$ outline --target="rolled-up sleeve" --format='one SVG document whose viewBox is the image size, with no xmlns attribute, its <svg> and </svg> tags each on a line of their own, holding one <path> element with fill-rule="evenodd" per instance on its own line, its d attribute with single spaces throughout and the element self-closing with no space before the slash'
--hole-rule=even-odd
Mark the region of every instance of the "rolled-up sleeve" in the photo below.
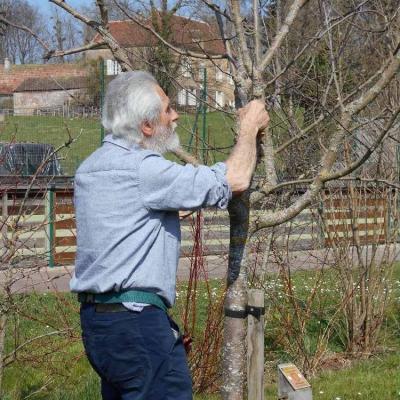
<svg viewBox="0 0 400 400">
<path fill-rule="evenodd" d="M 226 179 L 226 165 L 221 162 L 210 167 L 206 166 L 194 166 L 190 164 L 183 166 L 165 159 L 160 155 L 156 153 L 152 153 L 145 156 L 141 162 L 139 168 L 139 187 L 144 206 L 150 209 L 159 210 L 191 210 L 203 207 L 214 206 L 223 209 L 227 207 L 228 203 L 232 196 L 232 193 Z"/>
</svg>

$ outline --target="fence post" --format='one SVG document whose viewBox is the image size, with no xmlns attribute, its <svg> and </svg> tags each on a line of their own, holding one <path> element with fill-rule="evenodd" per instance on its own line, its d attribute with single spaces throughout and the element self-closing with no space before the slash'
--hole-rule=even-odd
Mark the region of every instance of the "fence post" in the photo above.
<svg viewBox="0 0 400 400">
<path fill-rule="evenodd" d="M 206 105 L 207 99 L 207 68 L 204 68 L 203 73 L 204 73 L 203 78 L 203 89 L 202 98 L 203 102 L 202 107 L 202 156 L 202 161 L 205 165 L 206 161 L 206 156 L 208 148 L 208 143 L 206 140 L 206 134 L 207 112 L 207 103 Z"/>
<path fill-rule="evenodd" d="M 53 185 L 47 190 L 46 197 L 46 206 L 47 228 L 47 236 L 48 240 L 47 245 L 48 259 L 49 267 L 54 267 L 54 263 L 55 241 L 55 236 L 54 221 L 55 223 L 54 206 L 55 188 Z"/>
<path fill-rule="evenodd" d="M 264 290 L 256 289 L 250 289 L 248 292 L 248 305 L 247 309 L 248 313 L 247 351 L 247 373 L 248 395 L 249 400 L 264 400 Z"/>
<path fill-rule="evenodd" d="M 324 219 L 325 209 L 325 205 L 324 198 L 322 198 L 319 202 L 317 208 L 318 217 L 316 221 L 318 225 L 317 226 L 318 234 L 317 232 L 318 238 L 318 249 L 322 249 L 326 247 Z M 321 195 L 324 196 L 324 194 Z"/>
<path fill-rule="evenodd" d="M 1 236 L 4 247 L 2 248 L 6 249 L 7 248 L 8 230 L 7 226 L 8 210 L 8 194 L 5 190 L 2 195 L 2 211 L 1 232 Z"/>
<path fill-rule="evenodd" d="M 104 59 L 101 58 L 100 61 L 100 112 L 100 120 L 102 116 L 104 102 L 105 82 L 105 68 Z M 101 147 L 104 137 L 104 128 L 101 122 L 100 135 L 100 145 Z"/>
</svg>

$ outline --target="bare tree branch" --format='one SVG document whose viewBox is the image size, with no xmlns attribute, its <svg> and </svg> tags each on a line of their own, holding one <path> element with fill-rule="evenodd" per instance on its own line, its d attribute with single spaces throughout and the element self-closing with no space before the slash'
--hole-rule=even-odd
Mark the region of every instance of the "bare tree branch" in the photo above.
<svg viewBox="0 0 400 400">
<path fill-rule="evenodd" d="M 215 12 L 215 15 L 220 33 L 222 39 L 227 53 L 227 57 L 229 61 L 231 67 L 231 71 L 236 71 L 238 67 L 235 59 L 232 52 L 231 44 L 230 40 L 227 39 L 225 25 L 221 15 L 217 12 Z"/>
<path fill-rule="evenodd" d="M 126 50 L 122 48 L 109 32 L 107 27 L 103 26 L 96 21 L 85 16 L 76 11 L 76 10 L 68 5 L 62 0 L 48 0 L 60 7 L 73 16 L 77 19 L 83 22 L 97 31 L 101 37 L 112 53 L 115 59 L 120 63 L 122 70 L 127 71 L 132 70 L 132 66 L 128 56 Z"/>
<path fill-rule="evenodd" d="M 201 164 L 194 156 L 188 153 L 181 148 L 177 149 L 173 152 L 179 159 L 180 159 L 186 163 L 192 164 L 196 166 Z"/>
<path fill-rule="evenodd" d="M 108 11 L 106 6 L 104 2 L 104 0 L 96 0 L 96 2 L 100 12 L 100 15 L 103 27 L 108 25 Z"/>
<path fill-rule="evenodd" d="M 267 82 L 266 86 L 272 85 L 278 79 L 285 74 L 288 70 L 305 52 L 309 48 L 313 45 L 320 41 L 327 33 L 338 25 L 344 22 L 348 19 L 359 13 L 359 8 L 364 4 L 371 0 L 366 0 L 354 10 L 346 14 L 342 17 L 337 18 L 335 22 L 330 21 L 330 25 L 328 28 L 322 29 L 307 42 L 302 48 L 286 65 L 279 73 L 274 76 L 274 78 Z"/>
<path fill-rule="evenodd" d="M 48 60 L 51 58 L 59 57 L 83 52 L 89 50 L 98 48 L 102 46 L 104 46 L 105 42 L 101 40 L 101 42 L 94 43 L 90 43 L 84 46 L 79 47 L 62 51 L 58 51 L 52 50 L 46 54 L 42 57 L 46 60 Z"/>
<path fill-rule="evenodd" d="M 7 366 L 12 363 L 17 355 L 18 352 L 28 345 L 34 342 L 43 338 L 51 336 L 64 334 L 69 331 L 73 328 L 66 328 L 66 329 L 55 331 L 50 332 L 37 336 L 26 341 L 13 350 L 12 352 L 8 354 L 3 357 L 3 366 Z"/>
<path fill-rule="evenodd" d="M 230 15 L 228 14 L 226 10 L 222 10 L 221 7 L 214 3 L 208 0 L 200 0 L 205 4 L 213 11 L 221 16 L 225 17 L 228 21 L 233 22 Z"/>
<path fill-rule="evenodd" d="M 210 55 L 204 52 L 204 49 L 200 48 L 204 54 L 197 53 L 186 49 L 181 49 L 173 45 L 162 37 L 160 34 L 158 34 L 152 26 L 144 22 L 140 21 L 140 19 L 136 18 L 132 15 L 126 12 L 126 10 L 116 3 L 122 12 L 132 21 L 149 32 L 153 35 L 165 45 L 176 53 L 184 56 L 202 59 L 214 60 L 219 59 L 224 59 L 228 58 L 227 54 L 219 55 Z"/>
<path fill-rule="evenodd" d="M 70 14 L 75 18 L 88 25 L 96 29 L 100 24 L 96 21 L 87 17 L 80 13 L 70 6 L 63 0 L 49 0 L 49 2 L 54 4 L 63 9 Z"/>
<path fill-rule="evenodd" d="M 236 33 L 239 41 L 239 45 L 237 49 L 240 62 L 244 67 L 248 76 L 251 76 L 252 74 L 253 67 L 248 47 L 246 41 L 240 9 L 240 0 L 231 0 L 231 9 L 232 17 L 235 28 Z"/>
<path fill-rule="evenodd" d="M 345 168 L 327 176 L 324 181 L 326 182 L 337 179 L 341 178 L 356 170 L 358 168 L 365 163 L 371 155 L 378 147 L 382 142 L 387 135 L 389 131 L 392 127 L 397 118 L 400 113 L 400 105 L 392 115 L 388 122 L 386 124 L 384 128 L 378 136 L 374 143 L 370 146 L 368 146 L 367 150 L 359 159 L 355 161 Z"/>
<path fill-rule="evenodd" d="M 354 171 L 363 165 L 374 152 L 386 137 L 388 137 L 388 134 L 400 113 L 400 106 L 393 114 L 377 138 L 372 145 L 368 146 L 364 154 L 347 167 L 331 174 L 323 179 L 324 183 L 342 178 Z M 260 201 L 260 199 L 286 187 L 309 184 L 313 182 L 313 179 L 299 179 L 295 180 L 280 183 L 274 186 L 267 191 L 263 190 L 262 192 L 254 192 L 253 197 L 253 202 Z M 352 180 L 356 179 L 358 180 L 362 178 L 349 177 Z M 376 181 L 376 179 L 372 179 L 371 181 Z M 356 129 L 362 125 L 359 125 Z"/>
<path fill-rule="evenodd" d="M 255 53 L 255 62 L 257 66 L 260 62 L 262 52 L 261 45 L 261 33 L 260 28 L 261 26 L 260 21 L 260 17 L 259 0 L 253 0 L 253 11 L 254 27 L 254 31 Z"/>
<path fill-rule="evenodd" d="M 0 22 L 6 25 L 8 25 L 14 27 L 18 29 L 26 32 L 33 36 L 41 46 L 50 52 L 51 50 L 47 43 L 42 40 L 38 34 L 37 34 L 31 29 L 24 25 L 17 24 L 11 21 L 10 21 L 1 14 L 0 15 Z"/>
<path fill-rule="evenodd" d="M 308 126 L 300 131 L 298 134 L 281 145 L 275 150 L 275 154 L 278 154 L 283 151 L 291 145 L 297 141 L 304 138 L 309 134 L 315 134 L 319 132 L 316 130 L 313 131 L 321 122 L 325 120 L 327 116 L 332 116 L 339 108 L 341 104 L 337 104 L 330 110 L 326 110 L 316 119 Z M 344 103 L 348 104 L 349 101 L 358 93 L 364 89 L 368 86 L 379 77 L 382 76 L 383 71 L 387 69 L 391 61 L 390 59 L 384 62 L 381 68 L 377 71 L 369 78 L 362 84 L 350 93 L 344 98 Z"/>
<path fill-rule="evenodd" d="M 270 64 L 272 59 L 279 48 L 282 42 L 288 33 L 291 25 L 292 25 L 297 15 L 300 10 L 309 0 L 295 0 L 292 4 L 290 8 L 287 16 L 284 22 L 279 31 L 274 38 L 269 48 L 260 64 L 257 68 L 258 70 L 263 71 L 266 67 L 266 66 Z"/>
<path fill-rule="evenodd" d="M 252 233 L 265 228 L 281 224 L 291 219 L 299 213 L 312 202 L 315 196 L 326 182 L 344 177 L 358 168 L 364 163 L 377 148 L 386 136 L 400 113 L 400 105 L 393 114 L 376 140 L 360 158 L 344 169 L 333 173 L 328 173 L 329 164 L 333 163 L 331 154 L 326 155 L 326 161 L 320 173 L 312 180 L 301 180 L 289 182 L 278 185 L 281 188 L 288 184 L 292 185 L 300 183 L 311 183 L 310 187 L 304 195 L 290 207 L 276 212 L 272 215 L 257 218 L 251 230 Z M 339 134 L 333 138 L 329 152 L 331 152 L 341 135 Z M 270 193 L 275 190 L 275 187 L 266 191 Z M 259 196 L 256 194 L 258 201 Z M 342 127 L 341 132 L 344 132 Z"/>
<path fill-rule="evenodd" d="M 399 42 L 387 66 L 383 71 L 380 77 L 376 83 L 368 90 L 362 95 L 346 106 L 346 111 L 351 115 L 358 113 L 374 100 L 389 83 L 393 77 L 398 71 L 400 67 L 400 42 Z"/>
</svg>

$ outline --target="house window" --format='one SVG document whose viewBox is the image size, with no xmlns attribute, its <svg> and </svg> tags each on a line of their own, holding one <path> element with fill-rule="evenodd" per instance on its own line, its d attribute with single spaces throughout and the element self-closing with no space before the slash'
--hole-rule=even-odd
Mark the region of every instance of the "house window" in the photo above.
<svg viewBox="0 0 400 400">
<path fill-rule="evenodd" d="M 115 60 L 106 60 L 106 75 L 117 75 L 122 72 L 122 69 L 119 63 Z"/>
<path fill-rule="evenodd" d="M 192 67 L 191 60 L 185 57 L 183 59 L 182 57 L 181 68 L 181 72 L 183 77 L 190 78 L 191 76 Z"/>
<path fill-rule="evenodd" d="M 195 106 L 196 104 L 196 89 L 192 88 L 191 88 L 187 90 L 188 95 L 187 100 L 187 104 L 190 106 Z"/>
<path fill-rule="evenodd" d="M 186 91 L 185 89 L 181 89 L 180 91 L 179 89 L 178 96 L 178 104 L 181 105 L 186 105 Z"/>
<path fill-rule="evenodd" d="M 216 77 L 216 81 L 221 82 L 223 79 L 223 73 L 221 69 L 217 66 L 215 67 L 216 69 L 216 73 L 215 71 Z"/>
<path fill-rule="evenodd" d="M 196 104 L 196 89 L 194 88 L 190 88 L 188 89 L 181 89 L 178 93 L 178 104 L 184 106 L 195 106 Z"/>
<path fill-rule="evenodd" d="M 204 63 L 201 63 L 199 67 L 199 74 L 198 78 L 201 82 L 202 81 L 204 80 L 204 76 L 205 68 L 206 68 Z"/>
<path fill-rule="evenodd" d="M 225 95 L 224 93 L 220 91 L 216 91 L 215 94 L 215 102 L 217 106 L 222 108 L 223 107 L 225 106 Z"/>
</svg>

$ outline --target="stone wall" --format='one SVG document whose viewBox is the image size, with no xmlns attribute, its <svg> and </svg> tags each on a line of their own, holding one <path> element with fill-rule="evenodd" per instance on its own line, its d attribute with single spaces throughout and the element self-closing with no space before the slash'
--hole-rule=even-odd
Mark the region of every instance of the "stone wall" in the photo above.
<svg viewBox="0 0 400 400">
<path fill-rule="evenodd" d="M 77 64 L 33 64 L 31 65 L 12 65 L 10 70 L 5 70 L 3 65 L 0 65 L 0 94 L 6 94 L 11 95 L 14 91 L 25 79 L 34 77 L 41 78 L 56 77 L 83 76 L 87 75 L 87 70 L 83 65 Z"/>
<path fill-rule="evenodd" d="M 38 92 L 26 92 L 14 93 L 14 115 L 33 115 L 36 111 L 38 109 L 61 107 L 66 104 L 75 103 L 77 98 L 81 99 L 86 93 L 86 89 L 74 89 L 70 90 L 58 90 Z"/>
</svg>

